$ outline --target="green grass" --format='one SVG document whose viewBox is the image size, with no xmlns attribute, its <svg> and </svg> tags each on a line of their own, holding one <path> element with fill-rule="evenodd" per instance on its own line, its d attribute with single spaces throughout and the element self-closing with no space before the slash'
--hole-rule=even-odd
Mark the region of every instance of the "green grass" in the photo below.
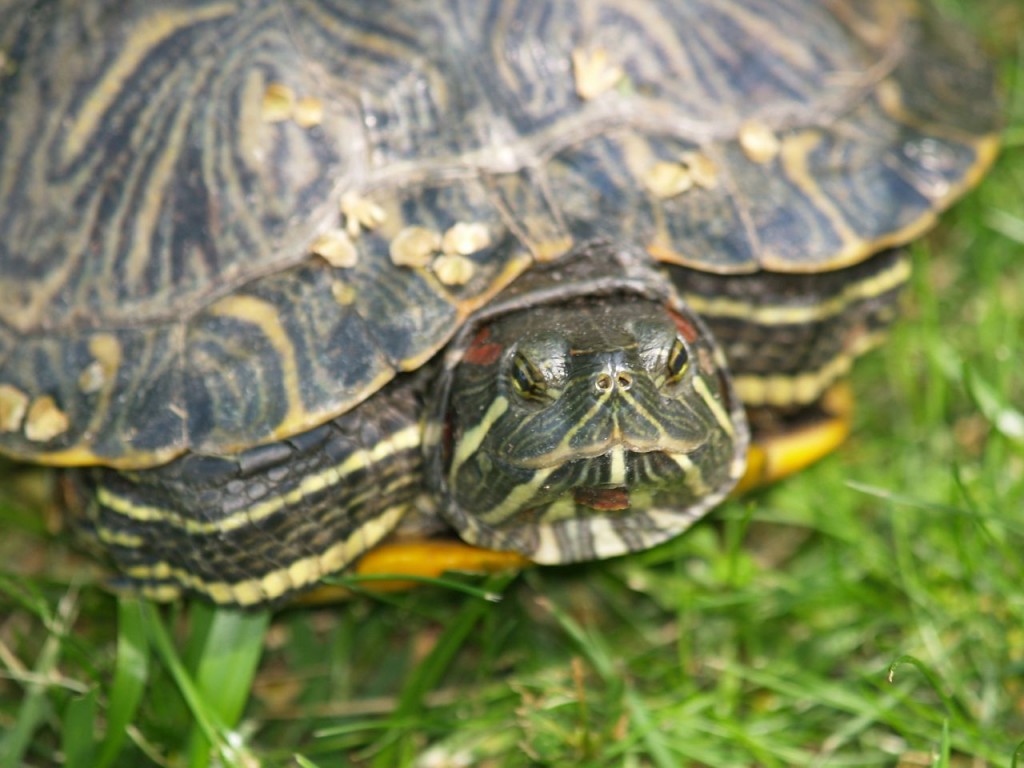
<svg viewBox="0 0 1024 768">
<path fill-rule="evenodd" d="M 7 468 L 0 517 L 2 570 L 36 575 L 0 575 L 0 766 L 225 765 L 368 766 L 949 766 L 1012 765 L 1024 735 L 1024 267 L 1024 79 L 1014 54 L 1024 15 L 1014 0 L 988 0 L 956 8 L 965 18 L 998 19 L 986 32 L 1012 91 L 1007 147 L 991 177 L 914 250 L 917 269 L 903 321 L 885 348 L 866 359 L 854 375 L 860 403 L 854 436 L 836 455 L 790 481 L 721 509 L 691 533 L 651 552 L 602 564 L 534 571 L 482 584 L 500 603 L 438 588 L 274 614 L 216 611 L 202 604 L 162 608 L 112 597 L 93 587 L 87 566 L 47 533 L 38 505 L 12 500 L 47 496 L 38 472 Z"/>
</svg>

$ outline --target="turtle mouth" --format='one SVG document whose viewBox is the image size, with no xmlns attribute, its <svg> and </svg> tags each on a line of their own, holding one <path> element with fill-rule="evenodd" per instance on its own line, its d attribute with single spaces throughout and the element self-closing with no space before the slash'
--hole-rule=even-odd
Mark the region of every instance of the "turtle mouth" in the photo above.
<svg viewBox="0 0 1024 768">
<path fill-rule="evenodd" d="M 556 468 L 574 462 L 606 458 L 614 462 L 617 459 L 628 460 L 631 456 L 654 453 L 662 453 L 670 455 L 690 455 L 702 445 L 702 441 L 692 440 L 683 441 L 665 436 L 655 441 L 637 440 L 624 437 L 613 437 L 606 441 L 595 442 L 585 446 L 559 445 L 550 451 L 530 457 L 511 459 L 508 463 L 513 466 L 524 469 L 535 470 Z"/>
<path fill-rule="evenodd" d="M 582 486 L 573 489 L 573 500 L 579 506 L 585 507 L 595 511 L 604 513 L 625 511 L 631 508 L 629 487 L 623 485 L 606 484 L 598 486 Z"/>
</svg>

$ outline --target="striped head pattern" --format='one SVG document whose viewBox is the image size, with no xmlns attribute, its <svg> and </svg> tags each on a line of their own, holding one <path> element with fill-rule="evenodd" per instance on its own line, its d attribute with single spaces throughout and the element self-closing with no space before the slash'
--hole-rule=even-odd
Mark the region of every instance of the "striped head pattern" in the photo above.
<svg viewBox="0 0 1024 768">
<path fill-rule="evenodd" d="M 677 300 L 664 301 L 622 292 L 613 295 L 585 296 L 489 318 L 471 330 L 442 395 L 439 464 L 443 511 L 464 539 L 479 546 L 519 552 L 540 563 L 561 563 L 608 557 L 648 548 L 681 532 L 726 495 L 743 471 L 747 441 L 746 418 L 732 391 L 721 355 L 701 321 Z"/>
</svg>

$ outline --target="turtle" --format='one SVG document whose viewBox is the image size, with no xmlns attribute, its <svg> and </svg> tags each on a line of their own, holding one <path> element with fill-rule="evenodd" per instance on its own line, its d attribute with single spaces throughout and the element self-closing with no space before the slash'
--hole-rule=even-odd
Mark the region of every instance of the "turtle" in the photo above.
<svg viewBox="0 0 1024 768">
<path fill-rule="evenodd" d="M 191 593 L 231 606 L 276 603 L 379 554 L 396 572 L 587 561 L 647 549 L 682 533 L 738 487 L 782 475 L 835 448 L 848 427 L 841 387 L 854 359 L 876 344 L 896 314 L 909 270 L 906 246 L 981 178 L 997 153 L 1000 111 L 993 70 L 974 42 L 922 0 L 298 0 L 63 1 L 6 0 L 0 49 L 0 451 L 13 459 L 58 467 L 71 524 L 114 563 L 120 584 L 160 600 Z"/>
</svg>

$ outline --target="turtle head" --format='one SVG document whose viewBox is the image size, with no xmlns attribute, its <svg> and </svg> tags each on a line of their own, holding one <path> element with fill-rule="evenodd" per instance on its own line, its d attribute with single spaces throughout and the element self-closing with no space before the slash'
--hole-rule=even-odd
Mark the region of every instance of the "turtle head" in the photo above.
<svg viewBox="0 0 1024 768">
<path fill-rule="evenodd" d="M 747 440 L 745 415 L 733 396 L 721 355 L 700 320 L 681 304 L 621 293 L 530 307 L 486 319 L 474 325 L 449 359 L 442 391 L 434 469 L 445 514 L 464 539 L 481 547 L 517 551 L 539 563 L 561 563 L 601 558 L 648 548 L 681 532 L 728 493 L 743 470 Z"/>
</svg>

